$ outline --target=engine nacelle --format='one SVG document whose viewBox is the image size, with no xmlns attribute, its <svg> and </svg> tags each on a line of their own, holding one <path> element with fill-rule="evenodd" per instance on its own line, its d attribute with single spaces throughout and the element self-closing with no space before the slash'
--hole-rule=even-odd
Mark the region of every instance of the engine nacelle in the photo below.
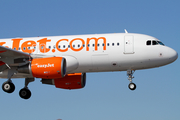
<svg viewBox="0 0 180 120">
<path fill-rule="evenodd" d="M 18 72 L 23 73 L 30 73 L 34 76 L 33 77 L 39 78 L 50 79 L 55 79 L 64 77 L 66 74 L 66 62 L 65 58 L 61 57 L 50 57 L 48 58 L 41 58 L 33 59 L 31 62 L 31 64 L 18 68 Z"/>
<path fill-rule="evenodd" d="M 84 88 L 86 83 L 86 73 L 75 73 L 73 74 L 69 74 L 62 78 L 54 79 L 42 79 L 42 81 L 40 81 L 44 84 L 48 84 L 57 86 L 56 87 L 56 88 L 69 89 L 77 89 Z"/>
</svg>

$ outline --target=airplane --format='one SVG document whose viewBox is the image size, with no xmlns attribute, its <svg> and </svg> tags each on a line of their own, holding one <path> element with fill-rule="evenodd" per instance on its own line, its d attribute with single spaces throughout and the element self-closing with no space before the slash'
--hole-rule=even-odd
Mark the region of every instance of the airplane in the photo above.
<svg viewBox="0 0 180 120">
<path fill-rule="evenodd" d="M 171 48 L 164 45 L 161 41 L 154 37 L 148 35 L 133 33 L 128 33 L 125 29 L 125 33 L 92 34 L 86 35 L 78 35 L 56 36 L 40 37 L 20 38 L 0 39 L 0 78 L 7 78 L 8 80 L 3 83 L 2 88 L 6 93 L 11 93 L 15 90 L 15 86 L 11 79 L 14 78 L 25 78 L 25 83 L 24 87 L 19 92 L 19 96 L 24 99 L 29 99 L 31 96 L 31 92 L 28 87 L 29 83 L 34 81 L 36 77 L 41 79 L 42 84 L 46 84 L 53 85 L 57 88 L 68 89 L 79 89 L 85 87 L 86 81 L 86 73 L 92 72 L 123 71 L 127 71 L 127 74 L 129 82 L 128 86 L 130 90 L 136 90 L 136 84 L 132 82 L 133 77 L 133 73 L 137 70 L 153 68 L 163 66 L 171 63 L 175 61 L 178 57 L 178 53 Z"/>
</svg>

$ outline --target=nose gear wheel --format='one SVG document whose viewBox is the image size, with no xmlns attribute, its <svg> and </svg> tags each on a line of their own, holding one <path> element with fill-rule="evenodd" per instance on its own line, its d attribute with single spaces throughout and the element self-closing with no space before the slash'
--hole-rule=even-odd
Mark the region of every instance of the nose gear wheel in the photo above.
<svg viewBox="0 0 180 120">
<path fill-rule="evenodd" d="M 132 82 L 133 77 L 134 79 L 133 74 L 135 71 L 131 70 L 127 70 L 127 74 L 129 82 L 130 82 L 128 86 L 130 90 L 135 90 L 136 88 L 136 84 Z"/>
<path fill-rule="evenodd" d="M 136 88 L 136 84 L 132 83 L 131 82 L 128 86 L 130 90 L 135 90 Z"/>
</svg>

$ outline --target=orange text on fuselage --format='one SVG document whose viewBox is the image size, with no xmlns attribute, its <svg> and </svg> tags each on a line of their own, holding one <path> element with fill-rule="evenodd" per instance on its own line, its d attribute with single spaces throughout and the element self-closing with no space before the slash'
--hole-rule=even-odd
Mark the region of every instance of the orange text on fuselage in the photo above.
<svg viewBox="0 0 180 120">
<path fill-rule="evenodd" d="M 93 38 L 88 38 L 85 40 L 81 38 L 76 38 L 71 40 L 67 39 L 63 39 L 57 40 L 56 45 L 55 43 L 53 50 L 52 48 L 52 52 L 55 52 L 55 48 L 56 49 L 60 52 L 65 52 L 69 50 L 70 48 L 73 51 L 77 52 L 80 51 L 85 48 L 87 52 L 88 50 L 89 52 L 89 47 L 90 41 L 94 41 L 94 50 L 97 51 L 98 49 L 98 42 L 99 40 L 103 40 L 103 50 L 106 50 L 106 39 L 105 37 L 101 37 L 97 38 L 95 37 L 91 37 Z M 12 41 L 12 47 L 9 48 L 11 48 L 17 50 L 22 50 L 22 51 L 27 53 L 31 53 L 35 52 L 35 48 L 37 47 L 41 53 L 48 53 L 50 50 L 51 49 L 46 47 L 48 43 L 51 43 L 51 39 L 45 38 L 40 39 L 36 41 L 32 40 L 29 40 L 23 41 L 23 38 L 17 38 L 15 39 L 11 39 Z M 73 45 L 73 43 L 76 41 L 80 41 L 82 44 L 78 48 L 74 48 Z M 69 45 L 65 48 L 60 48 L 59 45 L 62 45 L 61 42 L 65 42 Z M 1 47 L 2 46 L 9 47 L 8 44 L 7 46 L 5 41 L 2 42 L 0 42 Z"/>
</svg>

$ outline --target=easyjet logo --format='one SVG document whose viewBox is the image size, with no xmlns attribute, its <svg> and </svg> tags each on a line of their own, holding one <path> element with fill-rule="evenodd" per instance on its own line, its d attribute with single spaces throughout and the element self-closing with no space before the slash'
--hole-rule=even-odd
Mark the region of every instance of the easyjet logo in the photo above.
<svg viewBox="0 0 180 120">
<path fill-rule="evenodd" d="M 36 64 L 37 68 L 45 68 L 54 67 L 54 64 L 47 63 L 49 64 L 44 64 L 42 65 Z"/>
<path fill-rule="evenodd" d="M 64 52 L 68 51 L 70 48 L 73 51 L 77 52 L 82 50 L 85 49 L 87 50 L 85 51 L 89 51 L 89 45 L 92 40 L 94 43 L 94 50 L 97 51 L 98 49 L 98 41 L 102 40 L 103 42 L 103 50 L 106 50 L 106 38 L 104 37 L 95 38 L 97 37 L 92 37 L 90 38 L 83 39 L 81 38 L 76 38 L 69 40 L 71 39 L 63 39 L 57 40 L 52 49 L 47 46 L 47 44 L 51 44 L 51 39 L 45 38 L 36 41 L 32 40 L 29 40 L 23 41 L 23 38 L 12 39 L 12 47 L 9 48 L 11 48 L 17 50 L 22 50 L 24 52 L 31 53 L 35 52 L 36 48 L 42 53 L 55 52 L 55 51 Z M 0 42 L 0 45 L 3 46 L 8 47 L 6 44 L 6 42 Z M 68 46 L 62 48 L 58 46 L 65 44 L 64 43 L 68 45 Z M 78 47 L 74 47 L 74 43 L 76 43 L 76 42 L 80 43 Z"/>
</svg>

